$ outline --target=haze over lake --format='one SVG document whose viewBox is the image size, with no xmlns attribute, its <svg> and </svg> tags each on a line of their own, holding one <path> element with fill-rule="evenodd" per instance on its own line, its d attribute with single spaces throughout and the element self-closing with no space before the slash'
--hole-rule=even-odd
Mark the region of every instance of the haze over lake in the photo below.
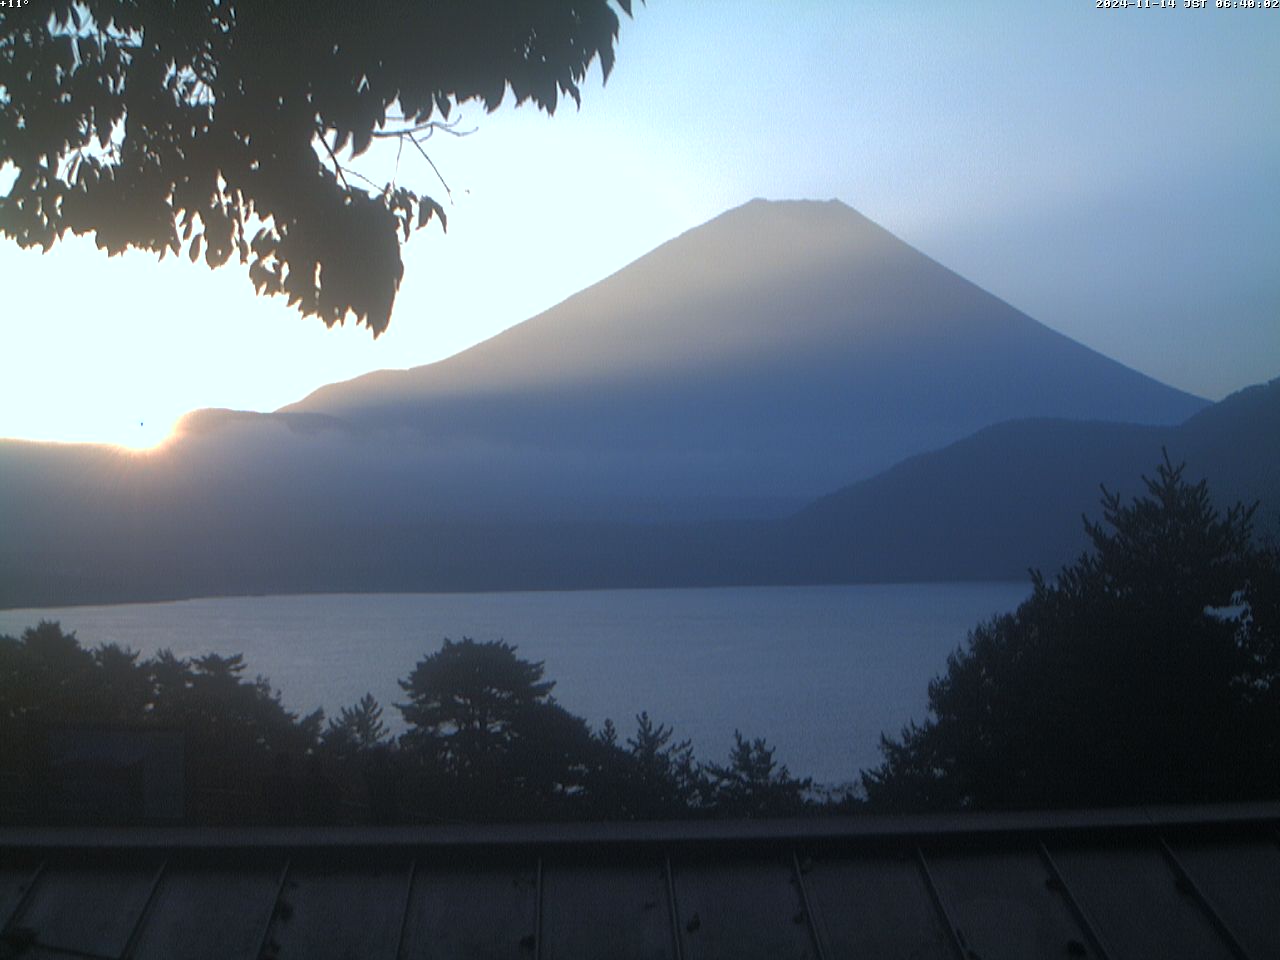
<svg viewBox="0 0 1280 960">
<path fill-rule="evenodd" d="M 525 658 L 544 661 L 558 701 L 596 727 L 612 717 L 623 738 L 634 733 L 634 717 L 641 709 L 693 742 L 699 760 L 725 760 L 735 731 L 767 738 L 793 773 L 827 783 L 853 781 L 859 769 L 878 762 L 878 736 L 924 716 L 928 681 L 944 669 L 946 657 L 978 622 L 1016 607 L 1031 590 L 1026 581 L 790 587 L 463 594 L 327 595 L 205 599 L 156 604 L 0 611 L 0 633 L 16 635 L 42 618 L 58 620 L 88 647 L 115 642 L 149 655 L 168 647 L 180 656 L 244 653 L 247 674 L 268 676 L 290 708 L 305 713 L 321 705 L 330 716 L 370 690 L 384 706 L 389 720 L 399 721 L 397 679 L 408 675 L 418 659 L 439 648 L 443 638 L 505 639 Z"/>
</svg>

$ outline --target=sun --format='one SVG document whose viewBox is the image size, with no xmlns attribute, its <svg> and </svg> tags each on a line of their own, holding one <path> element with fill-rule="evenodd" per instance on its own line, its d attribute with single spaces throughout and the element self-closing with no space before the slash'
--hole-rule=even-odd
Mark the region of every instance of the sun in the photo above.
<svg viewBox="0 0 1280 960">
<path fill-rule="evenodd" d="M 124 451 L 140 453 L 155 451 L 163 447 L 173 436 L 179 417 L 175 415 L 136 420 L 120 416 L 117 411 L 107 410 L 94 411 L 90 408 L 80 411 L 80 415 L 73 418 L 58 415 L 61 411 L 50 411 L 50 415 L 43 420 L 36 418 L 28 422 L 29 429 L 0 430 L 0 440 L 88 444 L 116 447 Z"/>
<path fill-rule="evenodd" d="M 173 436 L 176 419 L 157 418 L 151 421 L 139 420 L 135 428 L 132 423 L 122 426 L 118 431 L 110 430 L 100 437 L 99 442 L 136 452 L 144 452 L 151 451 L 163 446 Z"/>
</svg>

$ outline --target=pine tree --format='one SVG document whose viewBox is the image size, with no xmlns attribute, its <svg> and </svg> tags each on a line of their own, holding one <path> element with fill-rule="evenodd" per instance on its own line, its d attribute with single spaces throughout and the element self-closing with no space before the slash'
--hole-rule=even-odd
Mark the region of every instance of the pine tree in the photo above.
<svg viewBox="0 0 1280 960">
<path fill-rule="evenodd" d="M 882 738 L 883 765 L 862 775 L 869 800 L 885 807 L 967 807 L 1079 805 L 1217 800 L 1276 795 L 1280 755 L 1275 734 L 1277 635 L 1265 598 L 1278 569 L 1274 555 L 1258 550 L 1252 540 L 1252 508 L 1237 504 L 1222 514 L 1214 507 L 1205 481 L 1190 484 L 1166 456 L 1143 495 L 1128 503 L 1103 488 L 1103 520 L 1085 523 L 1093 550 L 1060 572 L 1052 583 L 1033 573 L 1033 595 L 1015 611 L 974 628 L 965 647 L 949 656 L 946 673 L 929 683 L 929 718 L 904 729 L 898 739 Z"/>
<path fill-rule="evenodd" d="M 813 785 L 810 779 L 799 780 L 791 776 L 786 765 L 779 767 L 774 758 L 775 749 L 768 746 L 764 738 L 746 739 L 735 729 L 735 744 L 731 751 L 728 766 L 710 764 L 708 769 L 713 805 L 721 815 L 744 817 L 796 815 L 806 807 L 805 792 Z"/>
<path fill-rule="evenodd" d="M 330 721 L 329 726 L 324 735 L 325 744 L 339 753 L 347 754 L 367 752 L 385 744 L 391 732 L 382 719 L 383 710 L 371 693 L 366 693 L 359 702 L 349 707 L 343 707 L 336 719 Z"/>
</svg>

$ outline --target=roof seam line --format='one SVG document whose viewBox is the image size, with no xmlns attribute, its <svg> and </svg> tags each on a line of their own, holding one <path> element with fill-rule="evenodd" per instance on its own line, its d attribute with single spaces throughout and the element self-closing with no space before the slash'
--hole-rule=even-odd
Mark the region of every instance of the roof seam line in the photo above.
<svg viewBox="0 0 1280 960">
<path fill-rule="evenodd" d="M 291 859 L 286 859 L 281 870 L 275 894 L 264 927 L 255 956 L 260 958 L 266 954 L 270 936 L 281 901 L 291 867 Z"/>
<path fill-rule="evenodd" d="M 143 929 L 153 907 L 161 884 L 169 864 L 169 858 L 165 858 L 160 863 L 153 878 L 146 898 L 121 952 L 118 957 L 126 958 L 132 955 L 142 935 Z"/>
<path fill-rule="evenodd" d="M 404 948 L 405 935 L 408 925 L 409 916 L 412 906 L 412 895 L 416 879 L 417 867 L 417 858 L 413 857 L 410 861 L 404 902 L 395 953 L 396 960 L 401 960 Z"/>
<path fill-rule="evenodd" d="M 18 919 L 25 910 L 33 896 L 34 892 L 44 873 L 47 865 L 47 860 L 41 860 L 27 881 L 25 888 L 22 894 L 10 915 L 0 929 L 0 939 L 7 938 Z"/>
<path fill-rule="evenodd" d="M 680 933 L 680 926 L 678 904 L 676 896 L 673 871 L 669 853 L 664 851 L 664 870 L 667 888 L 670 925 L 674 948 L 674 960 L 684 960 L 683 944 Z"/>
<path fill-rule="evenodd" d="M 927 889 L 934 904 L 942 919 L 948 934 L 948 941 L 951 945 L 958 960 L 966 960 L 966 951 L 960 939 L 960 932 L 945 904 L 920 845 L 917 843 L 914 848 L 917 863 L 922 873 Z"/>
<path fill-rule="evenodd" d="M 1069 908 L 1102 960 L 1111 960 L 1113 955 L 1104 943 L 1100 931 L 1081 903 L 1071 890 L 1044 842 L 1040 840 L 1037 845 L 1040 856 L 1044 865 L 1066 901 Z"/>
<path fill-rule="evenodd" d="M 818 960 L 826 960 L 827 954 L 819 928 L 819 923 L 809 896 L 800 863 L 794 846 L 791 851 L 791 863 L 809 929 L 814 945 Z"/>
<path fill-rule="evenodd" d="M 1158 833 L 1157 838 L 1163 855 L 1177 876 L 1180 882 L 1184 884 L 1205 915 L 1214 929 L 1225 942 L 1237 960 L 1251 960 L 1250 956 L 1228 925 L 1211 902 L 1179 860 L 1163 835 Z"/>
</svg>

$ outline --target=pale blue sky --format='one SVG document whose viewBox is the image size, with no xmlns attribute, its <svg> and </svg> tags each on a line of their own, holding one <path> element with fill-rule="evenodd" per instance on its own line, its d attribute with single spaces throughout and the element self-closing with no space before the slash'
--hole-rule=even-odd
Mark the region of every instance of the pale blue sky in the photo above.
<svg viewBox="0 0 1280 960">
<path fill-rule="evenodd" d="M 753 197 L 842 199 L 934 258 L 1059 331 L 1161 380 L 1211 398 L 1280 374 L 1280 10 L 1096 9 L 1093 1 L 949 3 L 772 2 L 768 0 L 652 0 L 624 25 L 615 73 L 603 90 L 595 72 L 578 113 L 570 106 L 551 119 L 529 111 L 464 109 L 464 123 L 479 129 L 467 139 L 433 142 L 433 157 L 454 190 L 449 233 L 422 231 L 406 249 L 407 272 L 390 331 L 375 343 L 363 328 L 327 332 L 318 321 L 298 318 L 279 301 L 257 300 L 239 267 L 217 271 L 138 255 L 108 261 L 85 242 L 67 243 L 46 256 L 0 246 L 5 305 L 0 326 L 0 436 L 146 443 L 186 410 L 203 405 L 272 410 L 327 382 L 383 367 L 407 367 L 439 359 L 547 308 L 667 239 Z M 431 171 L 401 169 L 430 189 Z"/>
</svg>

